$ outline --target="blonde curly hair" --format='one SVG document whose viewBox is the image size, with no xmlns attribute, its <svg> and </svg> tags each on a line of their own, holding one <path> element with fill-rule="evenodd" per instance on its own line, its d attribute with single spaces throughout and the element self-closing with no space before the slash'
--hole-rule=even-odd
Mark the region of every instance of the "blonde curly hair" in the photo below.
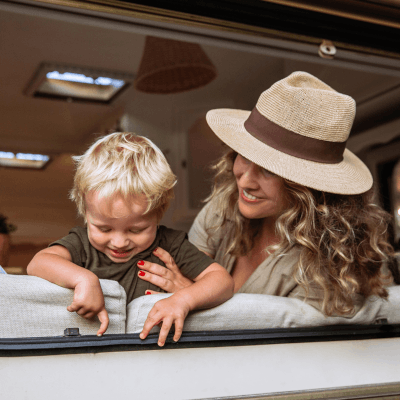
<svg viewBox="0 0 400 400">
<path fill-rule="evenodd" d="M 144 194 L 148 201 L 146 213 L 155 210 L 159 221 L 168 207 L 171 200 L 174 196 L 173 188 L 176 183 L 176 177 L 173 173 L 165 157 L 159 148 L 147 138 L 129 132 L 116 132 L 100 138 L 82 155 L 73 157 L 77 167 L 74 179 L 74 184 L 69 197 L 76 203 L 79 214 L 86 220 L 85 194 L 91 191 L 98 192 L 101 197 L 110 197 L 116 194 L 120 194 L 126 198 L 132 196 Z"/>
<path fill-rule="evenodd" d="M 323 192 L 280 178 L 283 182 L 289 206 L 276 221 L 276 234 L 280 240 L 278 244 L 267 247 L 266 251 L 281 254 L 290 246 L 296 245 L 301 247 L 300 258 L 294 273 L 294 278 L 308 295 L 312 286 L 322 289 L 324 294 L 322 308 L 326 315 L 342 315 L 351 314 L 354 310 L 354 295 L 359 294 L 365 297 L 376 295 L 387 299 L 388 293 L 384 286 L 390 282 L 390 277 L 383 274 L 382 267 L 393 255 L 393 249 L 388 240 L 388 226 L 392 217 L 373 202 L 373 189 L 359 195 L 342 195 Z M 208 229 L 209 238 L 229 221 L 234 223 L 234 238 L 226 252 L 238 257 L 249 254 L 255 243 L 255 239 L 262 226 L 262 219 L 250 220 L 241 215 L 238 208 L 238 193 L 235 176 L 233 174 L 233 165 L 237 155 L 236 151 L 230 150 L 213 167 L 216 172 L 213 191 L 206 201 L 216 200 L 221 219 L 216 220 L 219 224 Z"/>
</svg>

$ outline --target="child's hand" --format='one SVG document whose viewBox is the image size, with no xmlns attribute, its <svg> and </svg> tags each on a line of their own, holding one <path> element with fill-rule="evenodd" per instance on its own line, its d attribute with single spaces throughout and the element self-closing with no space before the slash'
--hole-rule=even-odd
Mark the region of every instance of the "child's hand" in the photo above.
<svg viewBox="0 0 400 400">
<path fill-rule="evenodd" d="M 180 338 L 183 330 L 184 321 L 190 310 L 189 304 L 182 298 L 175 295 L 168 298 L 158 301 L 153 307 L 149 313 L 140 336 L 141 339 L 145 339 L 152 328 L 162 322 L 158 343 L 159 347 L 164 345 L 168 334 L 173 324 L 175 324 L 175 333 L 173 339 L 176 343 Z"/>
<path fill-rule="evenodd" d="M 100 321 L 101 325 L 97 333 L 97 336 L 102 336 L 108 328 L 109 320 L 108 314 L 105 308 L 104 296 L 99 281 L 86 279 L 81 281 L 75 286 L 73 302 L 67 308 L 68 311 L 76 313 L 84 318 L 89 319 L 97 315 Z"/>
</svg>

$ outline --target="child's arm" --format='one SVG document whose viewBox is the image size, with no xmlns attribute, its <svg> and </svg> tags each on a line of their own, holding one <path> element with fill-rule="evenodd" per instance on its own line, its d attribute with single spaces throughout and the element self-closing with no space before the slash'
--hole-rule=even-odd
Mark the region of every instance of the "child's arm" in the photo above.
<svg viewBox="0 0 400 400">
<path fill-rule="evenodd" d="M 232 297 L 234 288 L 233 279 L 225 269 L 217 263 L 213 263 L 195 278 L 195 283 L 174 293 L 171 297 L 159 301 L 154 305 L 147 318 L 140 336 L 141 339 L 145 339 L 154 326 L 162 322 L 161 330 L 159 335 L 158 346 L 164 346 L 167 335 L 173 324 L 175 325 L 175 332 L 173 340 L 178 341 L 182 333 L 184 321 L 189 312 L 194 310 L 214 307 L 224 302 Z"/>
<path fill-rule="evenodd" d="M 73 263 L 70 253 L 66 248 L 60 245 L 56 245 L 45 249 L 37 253 L 28 265 L 27 270 L 27 274 L 38 276 L 62 287 L 74 289 L 74 295 L 73 302 L 66 309 L 71 312 L 75 311 L 81 316 L 85 318 L 91 318 L 97 315 L 101 323 L 97 335 L 101 336 L 107 329 L 109 322 L 108 314 L 105 308 L 104 298 L 98 277 L 92 272 Z"/>
</svg>

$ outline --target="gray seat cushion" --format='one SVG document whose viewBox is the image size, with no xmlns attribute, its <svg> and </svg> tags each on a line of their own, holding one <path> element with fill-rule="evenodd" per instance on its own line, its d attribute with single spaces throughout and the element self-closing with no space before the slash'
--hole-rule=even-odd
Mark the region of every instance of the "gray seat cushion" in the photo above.
<svg viewBox="0 0 400 400">
<path fill-rule="evenodd" d="M 367 324 L 374 323 L 376 319 L 386 318 L 389 323 L 400 323 L 400 286 L 389 287 L 389 300 L 385 301 L 379 298 L 370 297 L 359 312 L 352 318 L 334 317 L 327 317 L 311 306 L 298 299 L 264 295 L 236 294 L 232 299 L 213 309 L 196 311 L 190 314 L 185 322 L 184 330 L 189 331 L 279 328 L 319 326 L 337 324 Z M 87 320 L 65 309 L 72 302 L 73 290 L 63 288 L 37 277 L 8 275 L 0 274 L 0 338 L 62 336 L 66 328 L 79 327 L 81 335 L 95 335 L 100 325 L 97 319 Z M 148 314 L 155 302 L 171 294 L 160 294 L 140 297 L 126 306 L 126 293 L 117 282 L 109 280 L 100 280 L 105 298 L 106 306 L 110 319 L 110 324 L 106 334 L 137 333 L 141 331 Z"/>
<path fill-rule="evenodd" d="M 369 298 L 357 314 L 353 318 L 337 317 L 327 317 L 313 307 L 297 299 L 257 294 L 235 294 L 232 299 L 212 309 L 197 311 L 190 314 L 185 321 L 184 330 L 189 331 L 248 329 L 303 327 L 319 326 L 341 324 L 372 324 L 378 319 L 386 318 L 391 323 L 400 323 L 400 286 L 389 287 L 389 301 L 373 297 Z M 127 305 L 127 333 L 137 333 L 141 331 L 148 314 L 155 302 L 171 295 L 169 294 L 157 294 L 149 296 L 144 296 L 136 299 Z M 152 332 L 158 331 L 157 326 Z"/>
<path fill-rule="evenodd" d="M 73 290 L 63 288 L 38 277 L 28 276 L 5 275 L 0 274 L 0 338 L 38 337 L 47 336 L 62 336 L 65 329 L 79 327 L 81 335 L 95 335 L 100 325 L 99 319 L 87 320 L 74 313 L 69 312 L 65 309 L 73 300 Z M 106 280 L 100 280 L 110 321 L 106 334 L 125 333 L 126 313 L 126 295 L 124 290 L 116 281 Z"/>
</svg>

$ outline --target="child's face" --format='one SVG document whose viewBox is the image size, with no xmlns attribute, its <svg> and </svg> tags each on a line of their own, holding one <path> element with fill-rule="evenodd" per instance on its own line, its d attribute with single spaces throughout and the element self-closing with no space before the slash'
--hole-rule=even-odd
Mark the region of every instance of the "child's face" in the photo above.
<svg viewBox="0 0 400 400">
<path fill-rule="evenodd" d="M 149 247 L 155 239 L 158 224 L 156 213 L 152 212 L 145 214 L 147 206 L 147 198 L 143 195 L 133 197 L 131 202 L 126 202 L 122 196 L 116 195 L 110 198 L 99 197 L 96 192 L 90 192 L 85 196 L 87 224 L 89 240 L 93 247 L 107 255 L 113 262 L 122 263 L 126 262 L 136 255 Z"/>
</svg>

